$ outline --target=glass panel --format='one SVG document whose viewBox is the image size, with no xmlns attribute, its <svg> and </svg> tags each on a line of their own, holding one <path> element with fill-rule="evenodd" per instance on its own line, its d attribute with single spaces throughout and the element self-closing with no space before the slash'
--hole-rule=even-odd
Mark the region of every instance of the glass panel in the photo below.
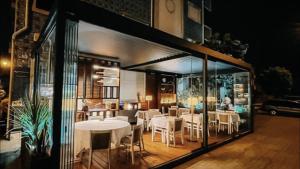
<svg viewBox="0 0 300 169">
<path fill-rule="evenodd" d="M 76 109 L 77 85 L 77 67 L 78 55 L 77 44 L 78 38 L 77 40 L 78 35 L 77 22 L 67 20 L 66 24 L 65 45 L 64 54 L 63 87 L 62 109 L 61 142 L 61 168 L 65 169 L 69 169 L 73 167 L 72 165 L 73 159 L 73 147 L 74 129 L 74 125 L 75 117 L 74 119 Z"/>
<path fill-rule="evenodd" d="M 208 81 L 207 86 L 208 94 L 207 98 L 208 106 L 208 129 L 210 132 L 210 137 L 208 137 L 208 143 L 211 144 L 222 141 L 231 137 L 234 135 L 246 130 L 250 130 L 250 86 L 249 73 L 247 71 L 229 64 L 208 60 Z"/>
</svg>

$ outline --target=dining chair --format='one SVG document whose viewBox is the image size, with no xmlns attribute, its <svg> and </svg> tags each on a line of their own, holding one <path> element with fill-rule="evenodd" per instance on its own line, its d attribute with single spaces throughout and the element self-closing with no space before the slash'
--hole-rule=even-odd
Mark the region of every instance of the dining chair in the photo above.
<svg viewBox="0 0 300 169">
<path fill-rule="evenodd" d="M 177 108 L 169 108 L 168 111 L 168 115 L 171 116 L 177 116 L 177 110 L 178 112 Z"/>
<path fill-rule="evenodd" d="M 236 130 L 234 131 L 239 132 L 239 128 L 240 122 L 240 120 L 241 122 L 240 117 L 238 113 L 235 113 L 231 114 L 231 124 L 232 122 L 231 128 L 232 126 L 231 131 L 232 131 Z"/>
<path fill-rule="evenodd" d="M 157 133 L 161 135 L 161 141 L 164 142 L 165 142 L 165 135 L 164 135 L 166 130 L 168 129 L 166 128 L 160 127 L 156 125 L 152 125 L 152 133 L 151 137 L 152 135 L 151 139 L 152 137 L 152 142 L 154 142 L 154 138 L 156 134 Z M 160 117 L 155 117 L 158 118 L 162 118 Z M 165 117 L 164 115 L 163 117 Z"/>
<path fill-rule="evenodd" d="M 138 146 L 139 147 L 140 155 L 142 158 L 142 154 L 141 149 L 142 151 L 141 144 L 141 131 L 142 125 L 135 125 L 137 126 L 133 126 L 133 131 L 132 129 L 131 135 L 123 137 L 121 140 L 121 145 L 123 145 L 127 151 L 127 149 L 130 149 L 131 154 L 132 164 L 136 163 L 135 162 L 134 146 Z"/>
<path fill-rule="evenodd" d="M 88 169 L 90 169 L 91 168 L 92 160 L 93 155 L 94 151 L 101 150 L 107 150 L 107 156 L 108 168 L 110 169 L 110 160 L 111 142 L 111 131 L 91 131 L 90 138 L 90 147 L 89 156 Z"/>
<path fill-rule="evenodd" d="M 208 112 L 208 129 L 209 131 L 209 127 L 212 126 L 213 126 L 216 134 L 217 136 L 217 126 L 218 128 L 217 123 L 217 114 L 214 112 Z"/>
<path fill-rule="evenodd" d="M 218 126 L 218 132 L 219 132 L 221 128 L 223 132 L 224 131 L 226 126 L 227 128 L 228 134 L 231 134 L 231 129 L 230 114 L 228 113 L 218 113 L 218 117 L 219 121 Z"/>
<path fill-rule="evenodd" d="M 145 150 L 143 137 L 144 127 L 141 127 L 141 137 L 142 149 Z M 144 120 L 143 119 L 137 118 L 137 125 L 145 126 L 144 125 Z"/>
<path fill-rule="evenodd" d="M 194 118 L 198 118 L 200 119 L 195 119 L 195 122 L 191 123 L 192 122 L 187 122 L 187 127 L 189 132 L 191 132 L 191 125 L 193 125 L 193 130 L 196 130 L 197 138 L 198 140 L 200 137 L 200 133 L 202 138 L 203 138 L 203 133 L 204 135 L 203 128 L 203 113 L 200 113 L 199 116 L 194 116 Z M 209 130 L 207 130 L 208 136 L 210 136 L 210 134 Z"/>
<path fill-rule="evenodd" d="M 148 130 L 148 123 L 146 119 L 145 111 L 139 111 L 137 117 L 139 119 L 143 119 L 143 128 L 147 128 L 147 132 Z"/>
<path fill-rule="evenodd" d="M 167 138 L 167 145 L 169 148 L 170 142 L 171 139 L 173 142 L 173 146 L 176 147 L 176 134 L 180 134 L 181 138 L 181 143 L 184 144 L 184 134 L 183 123 L 183 119 L 181 118 L 175 118 L 172 120 L 168 121 L 168 125 L 167 130 L 165 130 L 166 133 L 165 134 Z"/>
</svg>

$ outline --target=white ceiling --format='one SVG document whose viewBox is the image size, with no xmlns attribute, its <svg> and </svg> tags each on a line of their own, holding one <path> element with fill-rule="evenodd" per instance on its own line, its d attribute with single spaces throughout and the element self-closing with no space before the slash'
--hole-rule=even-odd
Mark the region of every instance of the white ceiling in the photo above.
<svg viewBox="0 0 300 169">
<path fill-rule="evenodd" d="M 124 67 L 146 63 L 150 61 L 154 61 L 159 59 L 181 54 L 185 52 L 162 45 L 145 40 L 125 34 L 109 29 L 90 24 L 80 20 L 78 33 L 79 33 L 78 47 L 80 52 L 89 53 L 104 56 L 108 56 L 118 58 L 122 67 Z M 203 59 L 192 56 L 185 56 L 187 57 L 178 58 L 174 59 L 146 65 L 135 67 L 131 69 L 148 70 L 154 70 L 158 71 L 175 73 L 179 74 L 198 73 L 202 72 L 203 66 Z M 236 67 L 226 63 L 209 61 L 208 66 L 209 71 L 217 69 L 218 71 L 223 70 L 242 71 Z"/>
<path fill-rule="evenodd" d="M 119 32 L 94 25 L 85 22 L 79 21 L 79 35 L 78 46 L 80 52 L 90 53 L 105 56 L 116 57 L 120 59 L 121 67 L 127 67 L 127 66 L 139 64 L 178 54 L 183 53 L 182 51 L 158 44 L 125 34 Z"/>
</svg>

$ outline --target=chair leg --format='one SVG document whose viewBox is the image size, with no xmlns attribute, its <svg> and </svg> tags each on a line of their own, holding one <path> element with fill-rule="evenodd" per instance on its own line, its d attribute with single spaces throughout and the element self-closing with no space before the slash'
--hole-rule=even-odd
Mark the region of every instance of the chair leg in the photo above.
<svg viewBox="0 0 300 169">
<path fill-rule="evenodd" d="M 140 156 L 141 158 L 142 156 L 142 151 L 141 140 L 139 143 Z"/>
<path fill-rule="evenodd" d="M 154 127 L 152 127 L 152 143 L 154 140 L 154 136 L 155 132 L 154 131 Z"/>
<path fill-rule="evenodd" d="M 184 138 L 183 131 L 181 131 L 181 141 L 183 145 L 184 143 Z"/>
<path fill-rule="evenodd" d="M 131 145 L 131 154 L 132 160 L 132 164 L 133 166 L 135 162 L 134 157 L 135 159 L 134 154 L 134 147 L 135 146 Z"/>
<path fill-rule="evenodd" d="M 169 147 L 170 141 L 170 134 L 168 133 L 166 133 L 167 137 L 166 135 L 167 139 L 167 147 Z"/>
<path fill-rule="evenodd" d="M 175 133 L 173 133 L 173 144 L 175 148 L 176 146 L 176 144 Z"/>
<path fill-rule="evenodd" d="M 142 149 L 145 150 L 144 144 L 143 135 L 141 137 Z"/>
<path fill-rule="evenodd" d="M 92 168 L 91 167 L 92 161 L 92 150 L 90 148 L 89 156 L 88 169 Z"/>
<path fill-rule="evenodd" d="M 108 168 L 110 169 L 110 149 L 108 149 Z"/>
<path fill-rule="evenodd" d="M 197 124 L 197 130 L 196 128 L 197 134 L 197 139 L 201 138 L 200 137 L 200 128 Z"/>
</svg>

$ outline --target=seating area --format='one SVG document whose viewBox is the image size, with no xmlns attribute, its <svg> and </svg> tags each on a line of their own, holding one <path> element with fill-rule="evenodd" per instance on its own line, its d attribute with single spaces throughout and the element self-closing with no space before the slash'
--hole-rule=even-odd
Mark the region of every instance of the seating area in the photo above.
<svg viewBox="0 0 300 169">
<path fill-rule="evenodd" d="M 119 158 L 119 164 L 114 161 L 114 166 L 120 166 L 125 163 L 135 166 L 138 165 L 144 166 L 145 164 L 149 165 L 158 164 L 156 160 L 153 164 L 153 159 L 160 158 L 156 155 L 158 150 L 155 148 L 163 149 L 168 152 L 178 148 L 174 157 L 183 155 L 188 152 L 196 149 L 201 148 L 203 140 L 203 113 L 197 114 L 193 114 L 186 108 L 169 107 L 169 114 L 162 114 L 158 109 L 140 110 L 136 111 L 135 115 L 136 119 L 136 123 L 128 123 L 128 116 L 123 116 L 107 117 L 103 119 L 92 119 L 90 115 L 87 121 L 75 122 L 75 159 L 84 166 L 86 163 L 88 168 L 99 165 L 99 159 L 93 158 L 93 154 L 97 153 L 102 157 L 107 157 L 107 163 L 100 164 L 109 168 L 111 163 L 111 159 Z M 208 111 L 208 135 L 210 144 L 218 142 L 230 136 L 234 132 L 238 132 L 240 118 L 238 114 L 230 111 L 229 112 L 219 110 L 215 111 Z M 85 162 L 85 157 L 88 153 L 88 163 Z M 165 159 L 166 161 L 174 158 L 170 157 Z M 90 141 L 86 140 L 90 134 Z M 197 142 L 191 141 L 193 138 Z M 104 151 L 98 151 L 102 149 Z M 109 141 L 109 146 L 107 145 Z"/>
<path fill-rule="evenodd" d="M 207 106 L 205 111 L 201 84 L 202 78 L 201 73 L 190 75 L 185 74 L 190 72 L 182 68 L 189 63 L 202 62 L 197 58 L 187 57 L 183 59 L 175 59 L 147 67 L 148 66 L 136 67 L 141 71 L 123 70 L 118 68 L 119 63 L 95 59 L 89 62 L 82 58 L 79 67 L 78 87 L 77 98 L 77 110 L 74 137 L 74 161 L 84 167 L 90 168 L 100 163 L 100 167 L 110 168 L 113 160 L 114 166 L 121 166 L 125 163 L 131 166 L 155 166 L 185 155 L 203 147 L 207 138 L 207 144 L 217 144 L 234 136 L 247 128 L 247 112 L 239 112 L 241 106 L 247 107 L 245 100 L 241 96 L 240 92 L 247 92 L 240 85 L 235 89 L 235 83 L 241 83 L 241 80 L 234 82 L 221 78 L 242 78 L 243 73 L 235 73 L 230 76 L 226 74 L 220 77 L 213 74 L 208 76 L 219 80 L 222 85 L 208 87 Z M 168 74 L 164 66 L 170 63 L 175 63 L 181 67 L 177 71 L 177 75 Z M 94 132 L 102 133 L 109 132 L 110 138 L 101 138 L 104 143 L 110 142 L 110 146 L 99 144 L 99 139 L 93 136 Z M 165 73 L 148 73 L 142 71 L 149 68 L 156 72 L 163 68 Z M 225 70 L 230 66 L 222 63 L 218 65 Z M 93 158 L 95 154 L 101 154 L 101 158 Z M 170 153 L 173 155 L 160 154 L 161 149 L 164 153 Z M 90 75 L 94 79 L 87 79 Z M 211 78 L 210 83 L 215 81 Z M 87 67 L 92 67 L 90 71 Z M 228 85 L 233 88 L 228 89 Z M 112 67 L 108 65 L 117 65 Z"/>
</svg>

